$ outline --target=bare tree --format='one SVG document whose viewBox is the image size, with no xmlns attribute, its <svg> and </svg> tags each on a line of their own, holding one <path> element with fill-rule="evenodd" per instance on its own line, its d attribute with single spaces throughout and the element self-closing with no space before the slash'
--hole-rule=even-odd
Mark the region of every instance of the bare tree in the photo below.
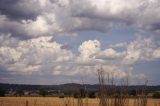
<svg viewBox="0 0 160 106">
<path fill-rule="evenodd" d="M 99 97 L 100 101 L 99 105 L 102 106 L 107 106 L 106 99 L 105 95 L 106 97 L 105 93 L 106 94 L 105 86 L 104 77 L 104 71 L 101 66 L 101 69 L 96 70 L 98 71 L 99 88 Z"/>
</svg>

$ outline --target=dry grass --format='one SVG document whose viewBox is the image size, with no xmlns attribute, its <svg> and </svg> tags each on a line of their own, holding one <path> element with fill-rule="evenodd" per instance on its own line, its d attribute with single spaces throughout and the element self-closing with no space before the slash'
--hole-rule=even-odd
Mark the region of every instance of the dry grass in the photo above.
<svg viewBox="0 0 160 106">
<path fill-rule="evenodd" d="M 69 98 L 64 98 L 48 97 L 0 97 L 0 106 L 26 106 L 26 101 L 28 101 L 28 106 L 78 106 L 77 103 L 77 99 Z M 148 105 L 146 106 L 160 106 L 160 99 L 148 99 Z M 88 106 L 98 106 L 99 104 L 99 99 L 88 99 Z M 134 106 L 134 101 L 133 99 L 129 99 L 129 106 Z M 69 101 L 67 100 L 70 99 L 70 105 L 66 105 L 65 103 Z M 83 106 L 87 106 L 87 104 L 85 104 L 85 100 L 83 99 L 82 99 L 84 101 L 83 104 L 84 102 Z"/>
</svg>

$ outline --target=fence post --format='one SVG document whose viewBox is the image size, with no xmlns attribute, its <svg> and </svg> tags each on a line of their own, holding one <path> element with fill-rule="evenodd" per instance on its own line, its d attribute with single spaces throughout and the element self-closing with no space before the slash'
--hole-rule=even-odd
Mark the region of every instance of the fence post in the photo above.
<svg viewBox="0 0 160 106">
<path fill-rule="evenodd" d="M 28 100 L 26 100 L 26 105 L 24 106 L 28 106 Z"/>
</svg>

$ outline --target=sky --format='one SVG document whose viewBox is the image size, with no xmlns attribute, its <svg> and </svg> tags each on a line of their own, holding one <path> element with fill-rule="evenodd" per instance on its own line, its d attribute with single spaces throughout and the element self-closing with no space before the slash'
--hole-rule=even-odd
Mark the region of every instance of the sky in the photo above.
<svg viewBox="0 0 160 106">
<path fill-rule="evenodd" d="M 149 85 L 160 85 L 160 29 L 160 0 L 97 0 L 99 1 L 93 0 L 0 0 L 0 83 L 23 84 L 43 84 L 45 85 L 71 83 L 80 83 L 83 78 L 84 83 L 93 84 L 98 83 L 97 70 L 102 67 L 106 75 L 109 73 L 114 75 L 116 85 L 120 84 L 122 80 L 128 77 L 130 85 L 144 84 L 147 79 Z"/>
</svg>

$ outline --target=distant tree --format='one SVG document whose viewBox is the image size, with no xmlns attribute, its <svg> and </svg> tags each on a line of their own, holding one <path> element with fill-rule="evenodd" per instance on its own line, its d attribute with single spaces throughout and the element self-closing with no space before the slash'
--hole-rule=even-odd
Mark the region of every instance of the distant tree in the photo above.
<svg viewBox="0 0 160 106">
<path fill-rule="evenodd" d="M 129 95 L 134 96 L 136 96 L 136 90 L 131 90 L 129 93 Z"/>
<path fill-rule="evenodd" d="M 65 96 L 62 92 L 60 95 L 59 93 L 59 98 L 64 98 Z"/>
<path fill-rule="evenodd" d="M 78 98 L 79 97 L 79 93 L 78 92 L 74 92 L 73 96 L 75 97 L 73 98 Z"/>
<path fill-rule="evenodd" d="M 5 90 L 0 89 L 0 97 L 4 97 L 6 92 Z"/>
<path fill-rule="evenodd" d="M 160 92 L 156 92 L 153 94 L 153 98 L 160 98 Z"/>
<path fill-rule="evenodd" d="M 96 98 L 95 92 L 93 91 L 89 91 L 88 96 L 90 98 Z"/>
<path fill-rule="evenodd" d="M 47 91 L 44 89 L 40 89 L 39 94 L 44 97 L 47 95 Z"/>
<path fill-rule="evenodd" d="M 80 92 L 80 97 L 83 98 L 85 97 L 87 92 L 86 91 L 86 90 L 82 88 L 78 91 Z"/>
<path fill-rule="evenodd" d="M 21 89 L 17 89 L 16 92 L 16 96 L 20 96 L 20 97 L 24 95 L 24 91 Z"/>
<path fill-rule="evenodd" d="M 78 90 L 79 91 L 74 92 L 74 98 L 80 98 L 78 97 L 82 98 L 85 98 L 87 91 L 84 89 L 82 88 Z"/>
</svg>

